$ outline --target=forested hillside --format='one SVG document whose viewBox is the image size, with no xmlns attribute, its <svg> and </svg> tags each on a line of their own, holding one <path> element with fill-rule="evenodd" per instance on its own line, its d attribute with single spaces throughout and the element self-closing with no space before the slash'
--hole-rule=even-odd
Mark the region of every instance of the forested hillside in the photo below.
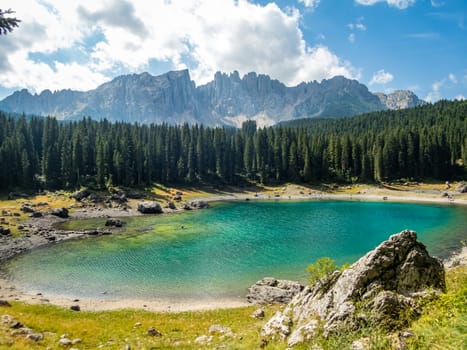
<svg viewBox="0 0 467 350">
<path fill-rule="evenodd" d="M 369 182 L 390 179 L 432 179 L 447 180 L 466 176 L 467 152 L 467 101 L 442 102 L 406 110 L 375 112 L 352 118 L 328 120 L 306 120 L 258 130 L 254 122 L 246 122 L 241 130 L 226 128 L 211 128 L 200 126 L 139 125 L 86 119 L 78 122 L 61 123 L 52 118 L 11 116 L 0 112 L 0 190 L 9 190 L 16 188 L 75 188 L 84 184 L 103 187 L 107 185 L 144 186 L 153 182 L 191 184 L 203 182 L 227 184 L 237 184 L 248 179 L 265 183 L 286 181 L 310 183 L 329 181 Z"/>
</svg>

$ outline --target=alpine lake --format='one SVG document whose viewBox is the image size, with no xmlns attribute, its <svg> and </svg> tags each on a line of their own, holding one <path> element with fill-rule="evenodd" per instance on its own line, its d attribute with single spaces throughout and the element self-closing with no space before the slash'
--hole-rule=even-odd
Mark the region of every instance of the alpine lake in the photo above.
<svg viewBox="0 0 467 350">
<path fill-rule="evenodd" d="M 353 262 L 393 234 L 406 229 L 415 230 L 432 255 L 444 257 L 460 246 L 467 237 L 467 208 L 462 206 L 383 202 L 314 200 L 310 201 L 228 201 L 211 203 L 211 209 L 124 218 L 126 224 L 119 234 L 65 242 L 37 249 L 16 257 L 5 265 L 6 273 L 19 289 L 34 293 L 39 292 L 58 296 L 97 298 L 196 301 L 203 300 L 244 300 L 247 288 L 256 281 L 266 276 L 307 282 L 306 266 L 322 256 L 330 257 L 339 265 Z M 68 221 L 62 228 L 76 230 L 104 227 L 106 218 Z"/>
</svg>

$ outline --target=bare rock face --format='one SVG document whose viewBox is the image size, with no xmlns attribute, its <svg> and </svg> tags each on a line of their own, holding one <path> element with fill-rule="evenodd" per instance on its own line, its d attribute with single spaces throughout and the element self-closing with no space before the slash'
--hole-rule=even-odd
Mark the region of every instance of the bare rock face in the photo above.
<svg viewBox="0 0 467 350">
<path fill-rule="evenodd" d="M 414 231 L 406 230 L 392 236 L 342 272 L 337 271 L 311 287 L 307 287 L 293 298 L 284 311 L 273 317 L 262 329 L 269 329 L 277 323 L 277 319 L 285 316 L 291 319 L 292 324 L 288 330 L 275 327 L 279 333 L 269 337 L 276 339 L 289 337 L 289 346 L 297 344 L 301 339 L 308 340 L 316 333 L 316 320 L 324 320 L 324 334 L 330 334 L 344 328 L 357 329 L 363 325 L 376 324 L 390 330 L 402 325 L 401 314 L 409 315 L 413 318 L 419 316 L 421 299 L 435 297 L 440 292 L 445 290 L 445 275 L 441 261 L 429 255 L 424 245 L 416 240 L 417 236 Z"/>
<path fill-rule="evenodd" d="M 304 285 L 294 281 L 283 280 L 279 280 L 269 277 L 267 277 L 257 282 L 248 289 L 247 300 L 250 303 L 262 305 L 273 304 L 286 304 L 290 302 L 294 296 L 304 289 Z"/>
</svg>

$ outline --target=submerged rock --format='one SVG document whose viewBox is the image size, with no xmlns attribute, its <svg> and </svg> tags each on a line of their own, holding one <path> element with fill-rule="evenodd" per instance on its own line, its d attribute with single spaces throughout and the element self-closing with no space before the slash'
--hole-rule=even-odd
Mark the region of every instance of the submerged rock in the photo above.
<svg viewBox="0 0 467 350">
<path fill-rule="evenodd" d="M 117 219 L 107 219 L 105 225 L 106 226 L 111 226 L 120 228 L 121 227 L 125 224 L 125 222 L 121 220 Z"/>
<path fill-rule="evenodd" d="M 405 320 L 419 316 L 422 299 L 435 297 L 445 289 L 445 278 L 443 266 L 440 260 L 429 255 L 424 245 L 416 240 L 417 236 L 414 231 L 406 230 L 392 236 L 342 272 L 337 271 L 311 287 L 307 287 L 294 297 L 283 312 L 278 312 L 263 328 L 261 333 L 275 339 L 289 339 L 289 346 L 311 339 L 316 332 L 317 319 L 324 322 L 323 330 L 325 335 L 344 329 L 357 329 L 369 324 L 375 324 L 389 330 L 405 326 Z M 289 328 L 285 327 L 287 318 L 291 319 Z"/>
<path fill-rule="evenodd" d="M 303 290 L 305 286 L 297 282 L 285 280 L 278 280 L 270 277 L 266 277 L 259 281 L 258 281 L 248 289 L 247 300 L 250 303 L 262 305 L 273 304 L 286 304 L 291 301 L 293 297 Z"/>
</svg>

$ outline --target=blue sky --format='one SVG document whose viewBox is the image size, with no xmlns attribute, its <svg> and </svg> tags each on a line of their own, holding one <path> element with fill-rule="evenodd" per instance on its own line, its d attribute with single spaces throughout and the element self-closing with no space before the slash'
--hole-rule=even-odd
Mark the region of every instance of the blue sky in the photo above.
<svg viewBox="0 0 467 350">
<path fill-rule="evenodd" d="M 411 89 L 421 98 L 434 102 L 442 98 L 450 99 L 467 97 L 467 0 L 294 0 L 288 1 L 199 0 L 3 0 L 2 9 L 12 8 L 23 23 L 9 35 L 0 37 L 0 99 L 19 89 L 26 88 L 33 92 L 64 89 L 90 90 L 120 74 L 147 72 L 156 75 L 170 70 L 189 68 L 192 79 L 199 85 L 210 81 L 216 71 L 231 72 L 236 70 L 243 74 L 253 71 L 269 75 L 291 86 L 303 81 L 322 80 L 339 74 L 356 79 L 368 86 L 371 91 L 391 92 L 396 89 Z"/>
</svg>

